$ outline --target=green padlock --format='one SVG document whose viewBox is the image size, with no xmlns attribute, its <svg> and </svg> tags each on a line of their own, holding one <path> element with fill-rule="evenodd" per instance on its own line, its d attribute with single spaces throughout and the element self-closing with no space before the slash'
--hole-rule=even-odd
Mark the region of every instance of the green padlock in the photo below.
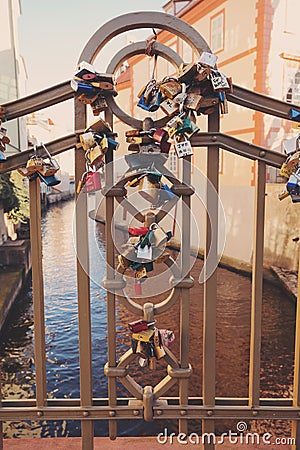
<svg viewBox="0 0 300 450">
<path fill-rule="evenodd" d="M 177 128 L 177 132 L 178 134 L 185 133 L 185 135 L 189 138 L 198 131 L 199 131 L 199 128 L 195 122 L 194 122 L 189 118 L 185 118 L 181 121 L 183 122 L 182 125 Z"/>
</svg>

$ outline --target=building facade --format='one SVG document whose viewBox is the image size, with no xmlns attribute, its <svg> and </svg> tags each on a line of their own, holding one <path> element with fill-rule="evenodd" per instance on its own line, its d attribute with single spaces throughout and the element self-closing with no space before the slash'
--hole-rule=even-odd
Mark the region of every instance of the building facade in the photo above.
<svg viewBox="0 0 300 450">
<path fill-rule="evenodd" d="M 176 1 L 172 0 L 163 6 L 166 13 L 175 14 L 198 30 L 218 58 L 217 64 L 221 71 L 233 79 L 233 83 L 253 91 L 296 104 L 300 104 L 300 29 L 297 25 L 297 18 L 300 12 L 300 3 L 295 0 L 247 0 L 238 5 L 235 0 L 206 0 Z M 226 219 L 226 239 L 224 256 L 232 260 L 233 264 L 251 264 L 252 253 L 255 171 L 255 163 L 220 149 L 220 195 Z M 265 262 L 268 267 L 273 264 L 295 269 L 297 265 L 297 248 L 293 239 L 300 232 L 297 221 L 298 205 L 292 204 L 289 199 L 279 203 L 277 195 L 282 189 L 284 180 L 278 176 L 278 171 L 269 167 L 267 171 L 266 224 L 265 249 Z M 221 116 L 220 131 L 252 143 L 282 152 L 282 142 L 286 139 L 295 139 L 299 132 L 298 128 L 289 121 L 276 118 L 230 103 L 229 113 Z M 153 74 L 154 59 L 147 56 L 137 56 L 128 60 L 128 67 L 118 78 L 118 102 L 122 108 L 133 116 L 140 119 L 151 115 L 137 107 L 139 89 L 149 81 Z M 197 62 L 197 58 L 190 47 L 181 39 L 165 31 L 158 31 L 157 41 L 176 51 L 186 63 Z M 197 191 L 202 192 L 204 187 L 198 186 L 198 171 L 205 172 L 206 149 L 196 148 L 193 157 L 194 174 L 193 183 Z M 166 76 L 174 74 L 174 66 L 159 57 L 154 73 L 155 78 L 160 80 Z M 125 126 L 116 119 L 115 128 L 118 133 L 121 144 L 119 154 L 128 153 L 124 137 Z M 172 150 L 168 161 L 169 169 L 179 176 L 179 161 Z M 207 129 L 206 116 L 199 116 L 197 123 L 203 132 Z M 204 211 L 200 206 L 195 208 L 197 212 L 196 222 L 203 223 Z M 153 118 L 158 118 L 160 113 L 152 113 Z"/>
</svg>

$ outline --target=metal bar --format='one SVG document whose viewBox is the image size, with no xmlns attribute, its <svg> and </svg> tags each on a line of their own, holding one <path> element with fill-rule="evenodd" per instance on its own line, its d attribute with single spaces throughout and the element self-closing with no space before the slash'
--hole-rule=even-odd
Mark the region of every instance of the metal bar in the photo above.
<svg viewBox="0 0 300 450">
<path fill-rule="evenodd" d="M 92 406 L 92 356 L 91 333 L 90 291 L 89 264 L 88 214 L 87 213 L 87 195 L 81 194 L 76 196 L 75 217 L 76 215 L 76 241 L 77 263 L 77 282 L 78 304 L 79 349 L 80 367 L 80 400 L 82 408 L 88 408 Z M 94 429 L 92 420 L 81 421 L 82 450 L 93 450 L 93 441 Z M 77 186 L 82 177 L 86 169 L 84 152 L 80 151 L 75 151 L 75 185 Z M 75 129 L 85 128 L 86 124 L 86 111 L 85 106 L 75 101 Z"/>
<path fill-rule="evenodd" d="M 0 174 L 14 170 L 20 167 L 25 166 L 28 160 L 33 154 L 33 149 L 29 150 L 26 150 L 16 154 L 8 156 L 6 160 L 0 163 Z M 72 134 L 61 138 L 60 138 L 45 144 L 52 157 L 67 150 L 74 148 L 77 142 L 76 134 Z M 46 156 L 46 152 L 44 150 L 42 146 L 37 146 L 37 153 L 42 156 Z"/>
<path fill-rule="evenodd" d="M 66 81 L 29 96 L 13 101 L 0 105 L 6 110 L 4 115 L 5 119 L 10 120 L 17 118 L 36 111 L 43 109 L 72 98 L 74 94 L 74 92 L 70 85 L 70 80 Z"/>
<path fill-rule="evenodd" d="M 266 164 L 260 161 L 256 161 L 256 177 L 255 200 L 254 246 L 253 253 L 252 286 L 252 298 L 251 321 L 250 352 L 249 381 L 249 406 L 259 406 L 260 374 L 261 329 L 262 315 L 263 274 L 264 235 L 265 200 Z"/>
<path fill-rule="evenodd" d="M 32 269 L 33 306 L 34 308 L 34 347 L 36 374 L 36 402 L 38 407 L 44 407 L 47 398 L 46 381 L 46 368 L 45 345 L 45 329 L 44 306 L 44 290 L 43 279 L 42 256 L 41 212 L 40 184 L 39 177 L 29 182 L 30 216 L 30 237 L 31 247 Z"/>
<path fill-rule="evenodd" d="M 113 236 L 111 226 L 114 213 L 114 197 L 106 196 L 106 225 L 105 229 L 106 249 L 106 278 L 109 281 L 114 279 L 115 263 L 114 259 L 115 255 Z M 116 301 L 114 292 L 107 291 L 107 322 L 108 344 L 108 367 L 116 367 Z M 114 185 L 114 160 L 113 150 L 105 154 L 106 165 L 105 176 L 105 182 L 107 187 L 110 187 Z M 108 387 L 109 407 L 115 407 L 117 403 L 117 388 L 116 377 L 108 377 Z M 117 436 L 117 421 L 109 421 L 109 435 L 111 439 L 115 439 Z M 105 114 L 105 120 L 113 127 L 113 117 L 111 113 L 107 111 Z"/>
<path fill-rule="evenodd" d="M 198 133 L 193 136 L 191 140 L 193 146 L 197 147 L 214 146 L 216 145 L 223 149 L 244 157 L 254 160 L 260 160 L 273 167 L 280 168 L 282 164 L 286 160 L 286 156 L 277 152 L 241 140 L 236 138 L 216 131 L 217 132 Z"/>
<path fill-rule="evenodd" d="M 300 407 L 300 299 L 300 248 L 299 250 L 298 275 L 298 290 L 296 312 L 296 321 L 295 336 L 294 369 L 293 394 L 293 407 Z M 296 445 L 298 442 L 298 448 L 300 441 L 300 425 L 299 421 L 292 421 L 292 435 L 296 440 Z M 293 446 L 293 450 L 297 450 L 297 445 Z"/>
<path fill-rule="evenodd" d="M 191 199 L 190 195 L 182 195 L 182 216 L 181 249 L 181 279 L 188 278 L 190 274 L 190 252 L 191 230 L 191 219 L 190 217 Z M 180 368 L 188 368 L 189 364 L 189 331 L 190 321 L 189 312 L 190 294 L 189 289 L 183 288 L 181 289 L 180 310 Z M 179 386 L 180 406 L 185 407 L 188 403 L 188 390 L 189 378 L 179 379 Z M 191 184 L 191 156 L 186 156 L 182 162 L 182 183 L 189 185 Z M 179 419 L 179 433 L 188 433 L 188 421 L 185 419 Z"/>
<path fill-rule="evenodd" d="M 290 120 L 288 113 L 291 108 L 295 109 L 300 112 L 299 105 L 295 105 L 288 103 L 251 91 L 239 86 L 235 85 L 233 87 L 233 93 L 226 93 L 227 100 L 231 102 L 253 110 L 255 110 L 281 118 Z"/>
<path fill-rule="evenodd" d="M 46 407 L 39 409 L 35 407 L 23 409 L 17 408 L 0 408 L 0 420 L 5 421 L 19 421 L 28 420 L 35 421 L 39 418 L 39 420 L 81 420 L 82 423 L 87 424 L 96 420 L 108 420 L 113 423 L 117 420 L 129 420 L 142 417 L 136 417 L 135 410 L 143 408 L 131 404 L 129 399 L 128 403 L 112 407 L 107 405 L 103 406 L 94 406 L 89 408 L 73 407 L 68 406 L 64 407 Z M 209 408 L 204 406 L 192 405 L 184 405 L 185 416 L 185 420 L 202 419 L 209 423 L 213 423 L 215 419 L 226 420 L 224 419 L 260 420 L 292 420 L 299 423 L 299 408 L 287 407 L 260 407 L 255 409 L 245 406 L 217 406 Z M 181 413 L 182 407 L 178 404 L 168 404 L 164 405 L 154 406 L 154 419 L 159 420 L 172 419 L 179 420 L 183 417 Z M 166 400 L 163 396 L 159 400 Z M 115 414 L 111 414 L 112 410 Z"/>
<path fill-rule="evenodd" d="M 218 199 L 217 195 L 219 190 L 219 147 L 217 144 L 207 149 L 207 197 L 206 230 L 205 265 L 204 296 L 203 327 L 203 399 L 204 405 L 211 406 L 215 406 L 216 350 L 216 315 L 217 293 L 217 273 L 216 271 L 218 263 Z M 208 116 L 208 128 L 209 132 L 219 131 L 219 109 L 218 111 Z M 214 421 L 210 421 L 204 420 L 202 424 L 202 431 L 209 433 L 214 432 Z M 205 443 L 204 450 L 214 450 L 214 444 Z"/>
</svg>

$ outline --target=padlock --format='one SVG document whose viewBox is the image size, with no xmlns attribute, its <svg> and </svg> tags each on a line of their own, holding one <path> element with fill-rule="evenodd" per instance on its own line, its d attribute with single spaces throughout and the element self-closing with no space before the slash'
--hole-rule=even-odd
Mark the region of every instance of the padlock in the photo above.
<svg viewBox="0 0 300 450">
<path fill-rule="evenodd" d="M 287 164 L 285 163 L 283 163 L 279 172 L 279 175 L 283 177 L 288 178 L 291 176 L 294 171 L 293 167 L 288 168 Z"/>
<path fill-rule="evenodd" d="M 138 144 L 129 144 L 127 148 L 128 150 L 128 151 L 132 152 L 136 152 L 136 153 L 140 151 L 140 145 Z"/>
<path fill-rule="evenodd" d="M 148 358 L 148 354 L 147 343 L 143 341 L 137 340 L 136 351 L 137 354 L 141 355 L 141 357 L 147 360 Z M 132 335 L 132 339 L 134 339 L 133 337 Z"/>
<path fill-rule="evenodd" d="M 300 195 L 300 176 L 298 172 L 300 171 L 300 169 L 298 169 L 298 171 L 290 176 L 289 180 L 286 186 L 287 190 L 290 195 Z"/>
<path fill-rule="evenodd" d="M 32 156 L 27 162 L 26 168 L 27 170 L 28 175 L 29 175 L 35 172 L 43 169 L 44 161 L 41 157 L 36 156 Z"/>
<path fill-rule="evenodd" d="M 0 150 L 0 161 L 5 161 L 6 160 L 6 156 L 4 155 L 3 151 Z M 24 176 L 21 172 L 18 173 L 20 173 Z M 19 169 L 18 170 L 19 172 Z"/>
<path fill-rule="evenodd" d="M 147 227 L 129 227 L 128 230 L 130 235 L 135 236 L 143 236 L 147 234 L 149 230 L 149 228 Z"/>
<path fill-rule="evenodd" d="M 199 127 L 197 126 L 195 122 L 194 122 L 189 118 L 184 118 L 182 121 L 182 125 L 178 126 L 177 131 L 178 134 L 185 133 L 188 138 L 189 138 L 195 133 L 198 131 L 199 131 Z"/>
<path fill-rule="evenodd" d="M 282 192 L 278 194 L 278 199 L 281 200 L 285 199 L 285 198 L 289 197 L 290 193 L 285 190 L 283 191 Z"/>
<path fill-rule="evenodd" d="M 215 66 L 218 58 L 215 54 L 203 51 L 201 55 L 199 61 L 200 64 L 206 66 L 208 66 L 212 68 Z"/>
<path fill-rule="evenodd" d="M 199 82 L 200 82 L 208 78 L 210 74 L 210 67 L 204 67 L 199 64 L 197 67 L 197 72 L 194 77 L 194 81 L 195 80 Z"/>
<path fill-rule="evenodd" d="M 196 64 L 192 63 L 188 63 L 190 64 L 184 64 L 180 66 L 177 78 L 182 84 L 183 82 L 189 84 L 193 79 L 197 72 L 197 68 Z"/>
<path fill-rule="evenodd" d="M 155 356 L 158 360 L 164 357 L 166 353 L 162 345 L 161 338 L 159 331 L 160 330 L 155 329 L 155 332 L 153 336 L 153 343 Z"/>
<path fill-rule="evenodd" d="M 80 141 L 84 150 L 86 151 L 96 145 L 96 142 L 94 137 L 94 133 L 90 132 L 88 132 L 80 135 Z"/>
<path fill-rule="evenodd" d="M 142 342 L 150 342 L 150 340 L 156 331 L 153 329 L 148 328 L 148 329 L 139 332 L 133 333 L 132 334 L 132 338 Z"/>
<path fill-rule="evenodd" d="M 94 102 L 99 93 L 99 91 L 89 83 L 81 81 L 77 81 L 73 79 L 72 79 L 70 83 L 72 88 L 75 92 L 75 97 L 85 96 L 86 100 L 95 99 L 93 100 Z M 82 97 L 81 101 L 85 104 L 85 102 Z"/>
<path fill-rule="evenodd" d="M 140 136 L 128 136 L 130 137 L 126 137 L 126 141 L 127 143 L 136 144 L 141 144 L 142 142 L 142 137 Z"/>
<path fill-rule="evenodd" d="M 136 129 L 131 129 L 133 130 L 127 130 L 125 133 L 125 137 L 139 137 L 140 135 L 140 130 Z"/>
<path fill-rule="evenodd" d="M 101 96 L 98 95 L 96 99 L 91 104 L 92 109 L 94 117 L 95 116 L 97 116 L 101 113 L 99 112 L 105 111 L 108 107 L 107 101 L 106 101 L 105 97 Z"/>
<path fill-rule="evenodd" d="M 98 96 L 98 94 L 97 94 L 93 97 L 90 98 L 85 95 L 86 94 L 82 94 L 77 97 L 77 99 L 78 101 L 84 104 L 88 104 L 90 105 L 94 102 L 95 102 Z"/>
<path fill-rule="evenodd" d="M 193 152 L 191 144 L 187 137 L 184 133 L 179 133 L 181 134 L 175 134 L 174 137 L 174 146 L 176 153 L 179 158 L 187 156 L 193 155 Z"/>
<path fill-rule="evenodd" d="M 100 173 L 96 171 L 97 172 L 88 172 L 85 177 L 83 190 L 84 189 L 87 193 L 95 192 L 101 189 L 101 178 Z"/>
<path fill-rule="evenodd" d="M 145 245 L 143 248 L 140 244 L 137 249 L 137 258 L 143 262 L 152 261 L 153 250 L 151 246 L 152 245 Z"/>
<path fill-rule="evenodd" d="M 136 273 L 135 276 L 137 280 L 144 281 L 148 278 L 146 269 L 144 265 L 143 265 L 136 269 Z"/>
<path fill-rule="evenodd" d="M 164 247 L 168 239 L 168 237 L 163 228 L 156 223 L 153 223 L 150 227 L 150 231 L 154 232 L 150 235 L 149 241 L 150 239 L 150 244 L 156 247 L 161 248 L 159 247 Z"/>
<path fill-rule="evenodd" d="M 221 91 L 219 91 L 218 94 L 219 98 L 220 112 L 222 114 L 227 114 L 228 112 L 228 104 L 225 92 Z"/>
<path fill-rule="evenodd" d="M 231 88 L 226 76 L 222 73 L 216 70 L 211 70 L 210 76 L 210 80 L 214 91 L 217 92 L 221 91 L 222 92 L 226 92 L 230 91 Z"/>
<path fill-rule="evenodd" d="M 297 165 L 298 167 L 300 160 L 300 152 L 298 151 L 288 157 L 286 161 L 286 165 L 288 170 L 290 169 L 294 171 L 295 171 Z"/>
<path fill-rule="evenodd" d="M 147 109 L 151 112 L 154 112 L 158 110 L 163 100 L 163 98 L 162 93 L 158 90 L 156 91 L 155 91 L 149 103 L 149 109 Z"/>
<path fill-rule="evenodd" d="M 157 200 L 158 196 L 158 187 L 156 183 L 152 183 L 149 179 L 148 176 L 144 176 L 140 181 L 139 184 L 138 191 L 141 196 L 150 203 L 155 204 Z"/>
<path fill-rule="evenodd" d="M 87 129 L 86 132 L 92 131 L 93 132 L 100 134 L 107 134 L 112 132 L 111 126 L 110 126 L 108 122 L 104 121 L 103 119 L 99 117 L 97 121 L 93 122 Z"/>
<path fill-rule="evenodd" d="M 144 93 L 145 93 L 146 89 L 147 86 L 145 84 L 140 90 L 137 95 L 138 98 L 141 98 Z"/>
<path fill-rule="evenodd" d="M 185 100 L 184 106 L 188 109 L 190 109 L 196 111 L 201 107 L 201 102 L 203 98 L 200 94 L 192 93 L 194 92 L 189 92 Z"/>
<path fill-rule="evenodd" d="M 161 147 L 152 140 L 152 143 L 146 144 L 141 144 L 139 145 L 140 149 L 140 153 L 161 153 Z"/>
<path fill-rule="evenodd" d="M 174 114 L 179 111 L 179 104 L 170 99 L 165 99 L 160 105 L 160 107 L 164 113 L 170 116 Z"/>
<path fill-rule="evenodd" d="M 157 128 L 154 132 L 153 136 L 153 140 L 159 144 L 160 148 L 162 153 L 169 153 L 170 148 L 171 144 L 168 142 L 169 136 L 168 132 L 167 131 L 163 129 Z"/>
<path fill-rule="evenodd" d="M 152 326 L 156 323 L 156 320 L 149 322 L 143 319 L 140 319 L 133 322 L 130 322 L 128 325 L 129 329 L 133 332 L 137 332 L 146 330 Z"/>
<path fill-rule="evenodd" d="M 162 95 L 170 99 L 172 99 L 181 92 L 182 88 L 181 84 L 177 80 L 173 78 L 167 77 L 167 79 L 163 80 L 159 87 L 160 91 L 161 91 Z"/>
<path fill-rule="evenodd" d="M 292 203 L 299 203 L 300 201 L 300 195 L 291 195 Z"/>
<path fill-rule="evenodd" d="M 102 149 L 99 145 L 97 145 L 94 147 L 89 149 L 86 153 L 86 157 L 89 162 L 89 164 L 93 166 L 98 165 L 103 163 L 104 165 L 104 153 Z"/>
<path fill-rule="evenodd" d="M 161 342 L 164 347 L 170 347 L 173 343 L 175 339 L 175 335 L 173 331 L 165 329 L 159 329 L 160 336 L 161 338 Z"/>
<path fill-rule="evenodd" d="M 0 127 L 0 139 L 1 143 L 5 146 L 5 145 L 10 143 L 10 139 L 7 135 L 7 129 L 3 127 Z"/>
<path fill-rule="evenodd" d="M 108 148 L 112 150 L 117 150 L 120 144 L 117 141 L 110 137 L 107 137 L 108 144 Z"/>
<path fill-rule="evenodd" d="M 43 182 L 48 186 L 50 187 L 55 186 L 61 183 L 61 179 L 60 181 L 55 175 L 47 176 L 42 175 L 38 170 L 36 173 L 42 182 Z"/>
<path fill-rule="evenodd" d="M 140 98 L 138 104 L 137 102 L 137 106 L 147 111 L 150 111 L 150 107 L 148 102 L 147 104 L 145 100 L 144 93 Z"/>
</svg>

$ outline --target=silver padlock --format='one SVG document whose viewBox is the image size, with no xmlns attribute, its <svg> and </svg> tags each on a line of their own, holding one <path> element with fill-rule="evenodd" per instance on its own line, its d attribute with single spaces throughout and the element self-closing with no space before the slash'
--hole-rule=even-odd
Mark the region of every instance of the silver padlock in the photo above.
<svg viewBox="0 0 300 450">
<path fill-rule="evenodd" d="M 179 135 L 177 134 L 174 135 L 174 145 L 176 153 L 178 157 L 179 158 L 183 158 L 181 157 L 193 155 L 193 150 L 190 142 L 184 132 Z"/>
<path fill-rule="evenodd" d="M 160 107 L 163 111 L 163 112 L 169 116 L 170 116 L 179 111 L 179 104 L 174 102 L 172 99 L 167 98 L 167 99 L 163 101 L 160 105 Z"/>
</svg>

